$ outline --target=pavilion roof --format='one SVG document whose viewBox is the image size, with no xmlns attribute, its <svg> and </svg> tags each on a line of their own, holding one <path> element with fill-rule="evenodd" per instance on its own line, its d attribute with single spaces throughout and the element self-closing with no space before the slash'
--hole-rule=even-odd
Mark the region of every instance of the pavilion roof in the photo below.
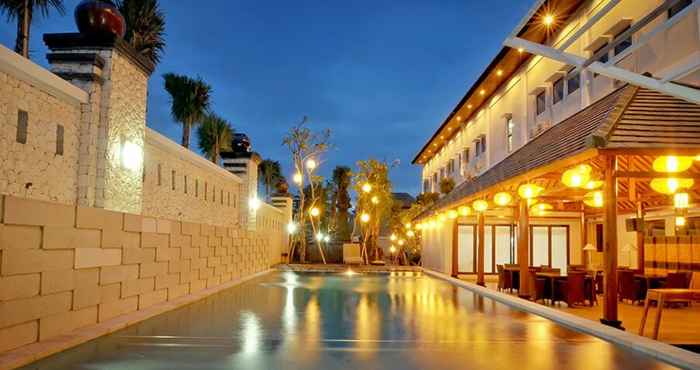
<svg viewBox="0 0 700 370">
<path fill-rule="evenodd" d="M 620 150 L 659 149 L 700 148 L 700 106 L 651 90 L 631 85 L 625 85 L 568 118 L 548 129 L 476 178 L 463 182 L 451 192 L 436 202 L 418 218 L 423 217 L 432 211 L 444 208 L 467 199 L 502 182 L 522 176 L 527 176 L 529 172 L 558 162 L 565 163 L 569 159 L 592 149 L 596 150 L 609 149 Z"/>
</svg>

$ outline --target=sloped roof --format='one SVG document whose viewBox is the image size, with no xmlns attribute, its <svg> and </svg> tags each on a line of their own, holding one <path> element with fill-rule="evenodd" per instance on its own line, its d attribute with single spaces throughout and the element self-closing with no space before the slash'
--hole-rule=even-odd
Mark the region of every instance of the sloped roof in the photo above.
<svg viewBox="0 0 700 370">
<path fill-rule="evenodd" d="M 439 200 L 426 212 L 443 207 L 461 200 L 492 186 L 552 162 L 568 158 L 592 148 L 609 149 L 640 148 L 657 148 L 700 147 L 700 106 L 651 90 L 630 85 L 625 85 L 570 117 L 550 128 L 526 144 L 473 180 L 462 183 L 451 192 Z"/>
</svg>

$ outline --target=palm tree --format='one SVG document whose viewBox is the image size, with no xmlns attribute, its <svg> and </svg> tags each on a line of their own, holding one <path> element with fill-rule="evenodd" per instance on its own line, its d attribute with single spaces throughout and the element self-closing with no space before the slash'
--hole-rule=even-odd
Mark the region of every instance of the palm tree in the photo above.
<svg viewBox="0 0 700 370">
<path fill-rule="evenodd" d="M 159 5 L 158 0 L 119 0 L 116 5 L 124 17 L 126 24 L 126 32 L 124 39 L 139 53 L 155 64 L 159 62 L 165 46 L 164 38 L 165 34 L 165 17 Z"/>
<path fill-rule="evenodd" d="M 198 128 L 198 146 L 212 162 L 218 164 L 220 157 L 221 150 L 227 150 L 231 149 L 231 139 L 233 135 L 233 130 L 227 121 L 213 113 L 209 113 L 204 118 L 201 125 Z"/>
<path fill-rule="evenodd" d="M 271 189 L 282 177 L 282 173 L 280 164 L 278 161 L 274 161 L 270 159 L 264 159 L 260 164 L 258 168 L 259 178 L 263 183 L 265 187 L 266 195 L 269 197 L 271 194 Z"/>
<path fill-rule="evenodd" d="M 165 89 L 171 96 L 171 114 L 174 119 L 182 124 L 183 128 L 182 145 L 189 149 L 190 137 L 190 131 L 193 126 L 202 121 L 210 105 L 210 99 L 211 87 L 199 78 L 195 79 L 185 76 L 171 73 L 167 73 L 163 76 L 165 81 Z"/>
<path fill-rule="evenodd" d="M 63 0 L 0 0 L 0 13 L 6 15 L 9 21 L 17 21 L 17 31 L 15 47 L 15 51 L 26 58 L 29 58 L 29 47 L 30 29 L 33 17 L 35 11 L 39 11 L 44 17 L 48 17 L 50 8 L 56 9 L 61 15 L 65 15 L 65 9 L 63 4 Z"/>
</svg>

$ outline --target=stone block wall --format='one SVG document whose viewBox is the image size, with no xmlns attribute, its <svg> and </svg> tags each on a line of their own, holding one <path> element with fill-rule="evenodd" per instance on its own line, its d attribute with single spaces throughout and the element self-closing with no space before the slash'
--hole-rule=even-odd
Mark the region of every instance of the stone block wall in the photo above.
<svg viewBox="0 0 700 370">
<path fill-rule="evenodd" d="M 0 318 L 0 352 L 47 339 L 190 294 L 265 270 L 279 259 L 271 259 L 273 245 L 279 242 L 282 219 L 269 209 L 260 213 L 265 219 L 257 232 L 244 232 L 234 228 L 156 218 L 101 209 L 24 199 L 10 196 L 0 196 Z"/>
</svg>

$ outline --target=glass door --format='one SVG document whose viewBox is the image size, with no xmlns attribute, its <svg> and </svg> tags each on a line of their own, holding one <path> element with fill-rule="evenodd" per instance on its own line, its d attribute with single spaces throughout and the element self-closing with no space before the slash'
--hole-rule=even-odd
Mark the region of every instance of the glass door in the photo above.
<svg viewBox="0 0 700 370">
<path fill-rule="evenodd" d="M 458 273 L 475 273 L 475 225 L 458 225 Z"/>
</svg>

